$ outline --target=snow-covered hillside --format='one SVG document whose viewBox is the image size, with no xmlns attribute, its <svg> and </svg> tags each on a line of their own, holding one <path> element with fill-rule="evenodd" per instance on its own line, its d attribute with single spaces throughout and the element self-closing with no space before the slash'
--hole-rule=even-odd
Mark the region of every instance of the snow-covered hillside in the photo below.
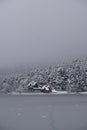
<svg viewBox="0 0 87 130">
<path fill-rule="evenodd" d="M 20 72 L 15 73 L 13 72 L 3 77 L 0 81 L 0 92 L 3 92 L 8 93 L 13 91 L 14 92 L 27 92 L 29 91 L 27 85 L 31 82 L 33 81 L 39 83 L 37 82 L 41 82 L 49 84 L 51 88 L 57 90 L 61 91 L 78 92 L 87 91 L 87 60 L 86 58 L 84 59 L 80 59 L 82 60 L 77 59 L 68 64 L 58 65 L 54 65 L 42 67 L 36 67 L 31 69 L 27 69 L 26 71 L 19 73 Z"/>
</svg>

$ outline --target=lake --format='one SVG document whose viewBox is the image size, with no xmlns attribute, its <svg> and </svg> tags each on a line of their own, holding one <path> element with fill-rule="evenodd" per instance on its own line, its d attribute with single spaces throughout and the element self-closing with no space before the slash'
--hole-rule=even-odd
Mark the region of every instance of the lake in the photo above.
<svg viewBox="0 0 87 130">
<path fill-rule="evenodd" d="M 87 95 L 73 95 L 75 94 L 69 95 L 53 95 L 48 94 L 44 95 L 35 95 L 21 96 L 4 95 L 0 95 L 0 130 L 87 130 Z"/>
</svg>

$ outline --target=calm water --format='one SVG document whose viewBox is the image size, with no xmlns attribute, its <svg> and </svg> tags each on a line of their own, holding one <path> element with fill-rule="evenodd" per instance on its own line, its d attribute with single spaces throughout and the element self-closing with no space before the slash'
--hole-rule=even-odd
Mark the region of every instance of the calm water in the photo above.
<svg viewBox="0 0 87 130">
<path fill-rule="evenodd" d="M 0 95 L 0 130 L 87 130 L 87 96 L 85 95 L 50 95 L 24 96 L 12 96 Z"/>
</svg>

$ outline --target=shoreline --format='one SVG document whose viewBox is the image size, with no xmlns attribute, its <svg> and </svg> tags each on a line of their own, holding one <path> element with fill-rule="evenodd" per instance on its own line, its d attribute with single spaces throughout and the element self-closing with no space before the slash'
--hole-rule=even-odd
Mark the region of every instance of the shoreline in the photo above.
<svg viewBox="0 0 87 130">
<path fill-rule="evenodd" d="M 60 90 L 59 92 L 55 92 L 54 94 L 54 92 L 50 93 L 26 93 L 22 92 L 24 93 L 14 92 L 9 93 L 6 95 L 19 95 L 17 96 L 21 95 L 25 96 L 30 95 L 71 95 L 75 94 L 76 96 L 77 94 L 81 95 L 79 94 L 84 95 L 85 94 L 86 96 L 87 92 L 82 92 L 76 93 L 78 92 L 72 92 L 70 93 L 66 91 L 61 92 Z"/>
</svg>

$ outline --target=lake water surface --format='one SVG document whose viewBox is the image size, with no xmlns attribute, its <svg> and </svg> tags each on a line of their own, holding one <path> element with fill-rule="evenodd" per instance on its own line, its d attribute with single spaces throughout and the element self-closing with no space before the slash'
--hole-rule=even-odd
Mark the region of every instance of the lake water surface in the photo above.
<svg viewBox="0 0 87 130">
<path fill-rule="evenodd" d="M 39 95 L 21 96 L 2 95 L 0 95 L 0 130 L 87 130 L 87 95 L 51 95 L 47 94 L 49 95 Z"/>
</svg>

